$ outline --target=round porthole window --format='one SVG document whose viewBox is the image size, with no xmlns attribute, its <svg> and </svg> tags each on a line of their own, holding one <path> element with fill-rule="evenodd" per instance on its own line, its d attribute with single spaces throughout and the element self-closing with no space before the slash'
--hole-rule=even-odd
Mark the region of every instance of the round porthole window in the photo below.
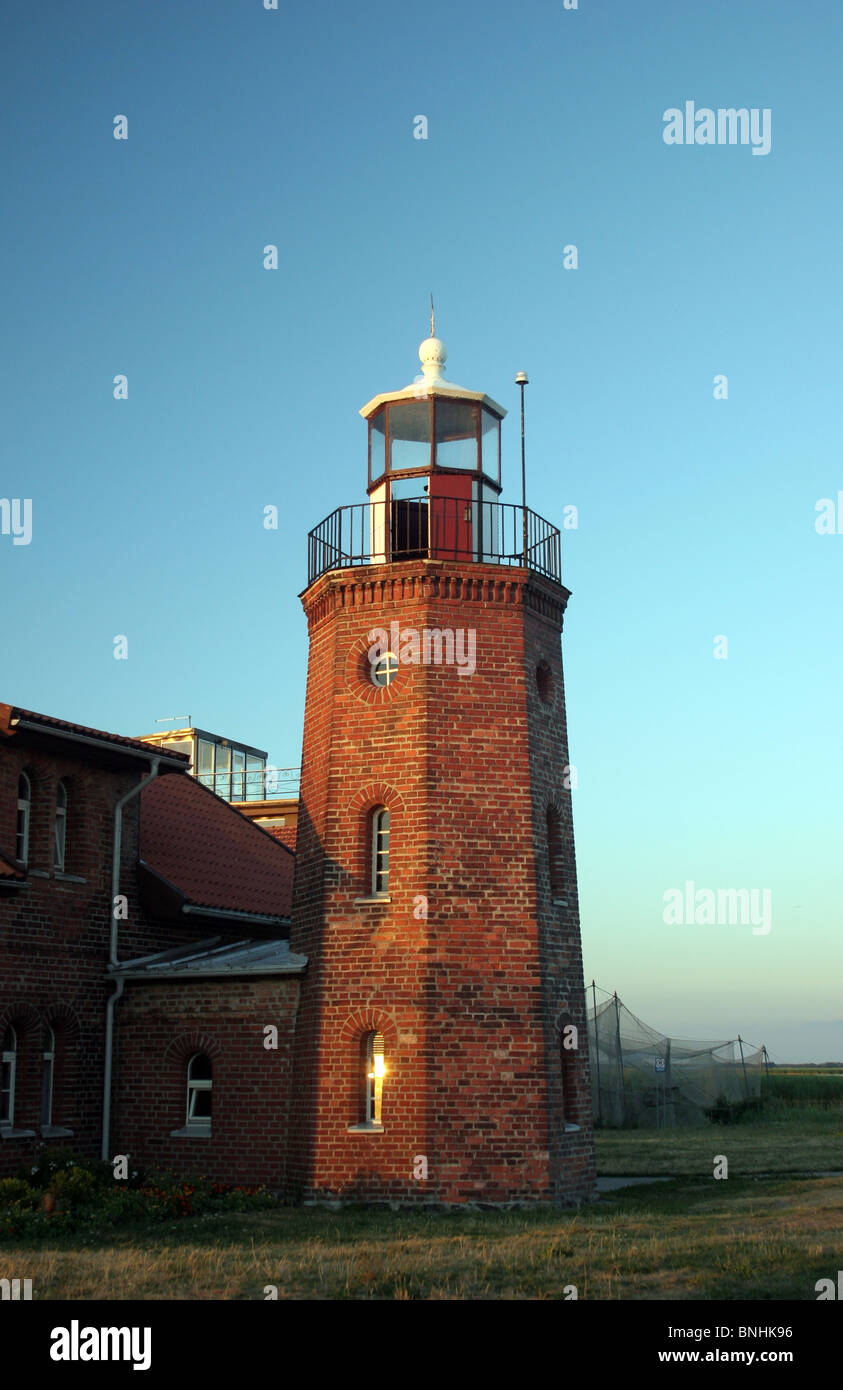
<svg viewBox="0 0 843 1390">
<path fill-rule="evenodd" d="M 373 684 L 379 687 L 388 687 L 393 681 L 398 670 L 398 659 L 393 653 L 387 652 L 371 665 L 371 677 Z"/>
<path fill-rule="evenodd" d="M 543 660 L 538 663 L 536 670 L 536 682 L 539 696 L 543 703 L 550 704 L 553 699 L 553 678 L 550 665 Z"/>
</svg>

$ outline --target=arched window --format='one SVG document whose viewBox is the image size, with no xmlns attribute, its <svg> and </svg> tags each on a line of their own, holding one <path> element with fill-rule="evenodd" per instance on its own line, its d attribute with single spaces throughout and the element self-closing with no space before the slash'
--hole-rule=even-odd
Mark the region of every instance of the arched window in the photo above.
<svg viewBox="0 0 843 1390">
<path fill-rule="evenodd" d="M 360 1123 L 367 1125 L 380 1125 L 383 1081 L 385 1073 L 384 1038 L 380 1032 L 373 1031 L 362 1035 L 360 1051 Z"/>
<path fill-rule="evenodd" d="M 551 900 L 564 900 L 564 884 L 563 855 L 559 813 L 552 807 L 547 810 L 546 822 L 547 830 L 547 846 Z"/>
<path fill-rule="evenodd" d="M 29 779 L 25 773 L 20 773 L 18 783 L 17 819 L 16 842 L 16 857 L 19 862 L 24 864 L 28 863 L 30 822 L 31 812 L 31 785 Z"/>
<path fill-rule="evenodd" d="M 210 1059 L 204 1054 L 198 1053 L 190 1058 L 187 1070 L 187 1108 L 186 1123 L 189 1128 L 206 1133 L 210 1133 L 211 1117 L 212 1069 Z"/>
<path fill-rule="evenodd" d="M 10 1025 L 5 1029 L 0 1056 L 0 1125 L 12 1128 L 14 1123 L 15 1082 L 17 1043 L 15 1028 Z"/>
<path fill-rule="evenodd" d="M 56 797 L 54 848 L 54 862 L 53 867 L 58 870 L 63 871 L 65 867 L 66 823 L 67 813 L 67 791 L 64 783 L 60 781 L 57 786 Z"/>
<path fill-rule="evenodd" d="M 371 891 L 373 896 L 387 896 L 389 889 L 390 816 L 389 810 L 385 807 L 379 807 L 374 812 L 371 819 Z"/>
<path fill-rule="evenodd" d="M 41 1121 L 42 1128 L 49 1128 L 52 1124 L 56 1045 L 54 1031 L 48 1023 L 44 1029 L 42 1060 L 42 1088 Z"/>
</svg>

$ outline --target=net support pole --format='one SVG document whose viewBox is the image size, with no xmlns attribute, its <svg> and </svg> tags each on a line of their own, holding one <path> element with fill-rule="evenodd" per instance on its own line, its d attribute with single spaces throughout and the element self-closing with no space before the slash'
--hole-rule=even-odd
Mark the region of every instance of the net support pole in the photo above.
<svg viewBox="0 0 843 1390">
<path fill-rule="evenodd" d="M 748 1099 L 749 1097 L 749 1088 L 742 1040 L 739 1034 L 737 1040 L 739 1044 L 745 1087 L 745 1094 Z"/>
<path fill-rule="evenodd" d="M 596 992 L 596 985 L 593 979 L 592 984 L 593 995 L 594 1017 L 595 1060 L 597 1098 L 597 1114 L 598 1122 L 602 1122 L 602 1103 L 600 1081 L 599 1049 L 597 1015 Z"/>
<path fill-rule="evenodd" d="M 672 1092 L 671 1079 L 671 1039 L 667 1038 L 665 1044 L 665 1070 L 664 1074 L 665 1096 L 665 1120 L 669 1109 L 671 1121 L 671 1127 L 675 1127 L 676 1121 Z"/>
</svg>

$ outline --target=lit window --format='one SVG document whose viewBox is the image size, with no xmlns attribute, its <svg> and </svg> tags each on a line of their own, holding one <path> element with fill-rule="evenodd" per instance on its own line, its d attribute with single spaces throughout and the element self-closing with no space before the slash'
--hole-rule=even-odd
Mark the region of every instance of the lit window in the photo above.
<svg viewBox="0 0 843 1390">
<path fill-rule="evenodd" d="M 363 1124 L 380 1126 L 383 1080 L 385 1073 L 384 1042 L 383 1035 L 377 1031 L 365 1034 L 361 1042 L 361 1104 L 360 1119 Z"/>
<path fill-rule="evenodd" d="M 212 1071 L 210 1059 L 204 1054 L 195 1054 L 189 1061 L 187 1073 L 187 1126 L 198 1131 L 210 1132 L 211 1113 Z"/>
<path fill-rule="evenodd" d="M 29 848 L 29 834 L 31 807 L 31 787 L 28 777 L 23 773 L 19 776 L 18 787 L 16 846 L 16 858 L 21 863 L 27 863 Z"/>
<path fill-rule="evenodd" d="M 392 653 L 387 653 L 382 656 L 372 665 L 371 676 L 372 682 L 379 687 L 388 687 L 393 681 L 398 670 L 398 658 Z"/>
<path fill-rule="evenodd" d="M 12 1128 L 14 1121 L 15 1081 L 17 1042 L 15 1030 L 10 1024 L 4 1033 L 0 1061 L 0 1124 Z"/>
<path fill-rule="evenodd" d="M 46 1024 L 44 1032 L 44 1050 L 42 1056 L 42 1096 L 41 1119 L 42 1127 L 49 1127 L 52 1123 L 53 1095 L 55 1064 L 55 1034 L 50 1026 Z"/>
<path fill-rule="evenodd" d="M 374 896 L 387 896 L 389 889 L 389 853 L 390 831 L 390 813 L 386 807 L 377 808 L 372 817 L 372 879 L 371 890 Z"/>
<path fill-rule="evenodd" d="M 54 852 L 54 869 L 64 870 L 65 866 L 66 823 L 67 811 L 67 792 L 63 783 L 59 782 L 57 787 L 56 802 Z"/>
</svg>

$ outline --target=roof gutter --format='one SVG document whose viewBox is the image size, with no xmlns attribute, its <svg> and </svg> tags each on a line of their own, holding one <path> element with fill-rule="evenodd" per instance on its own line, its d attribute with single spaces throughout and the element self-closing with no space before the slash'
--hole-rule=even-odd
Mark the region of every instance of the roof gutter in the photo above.
<svg viewBox="0 0 843 1390">
<path fill-rule="evenodd" d="M 291 918 L 282 916 L 255 913 L 244 911 L 207 908 L 200 905 L 184 904 L 181 910 L 183 914 L 191 914 L 203 917 L 215 918 L 278 926 L 291 924 Z"/>
<path fill-rule="evenodd" d="M 187 970 L 169 969 L 162 969 L 153 973 L 149 971 L 130 972 L 120 977 L 121 981 L 126 979 L 154 983 L 164 980 L 177 979 L 186 981 L 209 978 L 247 978 L 254 975 L 269 976 L 299 975 L 304 974 L 306 967 L 298 964 L 292 965 L 285 964 L 280 966 L 261 965 L 260 968 L 249 968 L 244 966 L 195 968 Z"/>
<path fill-rule="evenodd" d="M 111 924 L 109 960 L 109 968 L 118 967 L 118 929 L 117 900 L 119 896 L 122 841 L 123 807 L 143 791 L 148 784 L 157 777 L 161 756 L 150 752 L 151 769 L 149 775 L 141 780 L 116 802 L 114 814 L 114 825 L 111 894 L 109 912 Z M 124 978 L 118 978 L 115 983 L 115 990 L 108 999 L 106 1009 L 105 1056 L 103 1094 L 101 1159 L 109 1161 L 113 1051 L 114 1013 L 116 1004 L 124 992 Z M 80 741 L 95 742 L 85 739 L 80 737 Z"/>
</svg>

